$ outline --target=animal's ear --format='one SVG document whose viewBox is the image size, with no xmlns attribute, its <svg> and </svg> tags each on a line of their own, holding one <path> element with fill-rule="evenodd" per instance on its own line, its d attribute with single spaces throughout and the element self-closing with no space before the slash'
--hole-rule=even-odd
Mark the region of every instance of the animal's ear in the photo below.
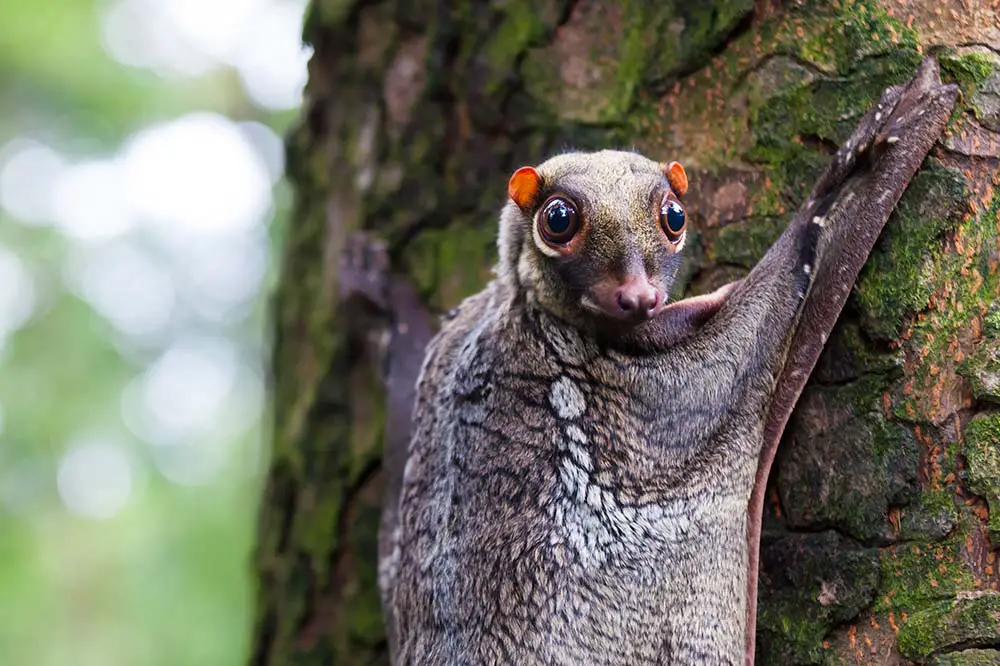
<svg viewBox="0 0 1000 666">
<path fill-rule="evenodd" d="M 686 173 L 682 165 L 679 162 L 673 161 L 665 164 L 661 163 L 661 168 L 671 187 L 677 196 L 682 197 L 685 195 L 688 189 L 688 181 Z"/>
<path fill-rule="evenodd" d="M 536 201 L 542 187 L 542 179 L 534 167 L 526 166 L 516 170 L 511 177 L 508 184 L 508 194 L 511 200 L 524 211 L 528 211 Z"/>
</svg>

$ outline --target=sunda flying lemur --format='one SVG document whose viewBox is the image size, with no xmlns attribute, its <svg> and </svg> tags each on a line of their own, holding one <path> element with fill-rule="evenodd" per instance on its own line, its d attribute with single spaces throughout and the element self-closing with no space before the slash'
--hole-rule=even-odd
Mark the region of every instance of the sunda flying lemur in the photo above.
<svg viewBox="0 0 1000 666">
<path fill-rule="evenodd" d="M 388 485 L 380 538 L 380 584 L 393 663 L 408 666 L 753 664 L 761 497 L 780 434 L 860 271 L 890 213 L 942 130 L 959 91 L 940 82 L 936 61 L 928 58 L 908 86 L 888 88 L 833 158 L 787 229 L 747 277 L 708 295 L 671 302 L 667 296 L 683 257 L 687 229 L 685 169 L 675 162 L 656 162 L 631 152 L 566 153 L 512 174 L 499 225 L 499 263 L 494 280 L 451 312 L 428 345 L 422 367 L 397 349 L 420 350 L 432 334 L 413 291 L 367 264 L 372 247 L 355 240 L 342 265 L 342 290 L 374 302 L 392 315 L 394 335 L 380 343 L 389 353 L 385 379 L 390 394 L 385 464 Z"/>
</svg>

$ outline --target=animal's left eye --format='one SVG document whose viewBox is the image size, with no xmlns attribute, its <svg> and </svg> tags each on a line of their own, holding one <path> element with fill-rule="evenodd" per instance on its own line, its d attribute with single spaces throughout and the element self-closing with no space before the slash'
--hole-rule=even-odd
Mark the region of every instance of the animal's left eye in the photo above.
<svg viewBox="0 0 1000 666">
<path fill-rule="evenodd" d="M 578 231 L 580 226 L 579 215 L 574 205 L 567 199 L 555 195 L 545 203 L 540 214 L 539 229 L 542 237 L 548 245 L 562 246 L 571 241 Z"/>
<path fill-rule="evenodd" d="M 660 212 L 660 224 L 663 231 L 671 243 L 677 243 L 683 235 L 686 227 L 686 216 L 683 206 L 675 199 L 669 198 L 664 200 Z"/>
</svg>

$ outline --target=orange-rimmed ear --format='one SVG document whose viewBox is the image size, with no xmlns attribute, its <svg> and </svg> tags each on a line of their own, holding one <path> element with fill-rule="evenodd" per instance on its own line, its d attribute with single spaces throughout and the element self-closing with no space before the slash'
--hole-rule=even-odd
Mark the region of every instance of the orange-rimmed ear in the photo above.
<svg viewBox="0 0 1000 666">
<path fill-rule="evenodd" d="M 675 194 L 680 197 L 684 196 L 688 189 L 688 181 L 686 173 L 682 165 L 679 162 L 673 161 L 662 166 L 663 172 Z"/>
<path fill-rule="evenodd" d="M 541 177 L 533 167 L 525 166 L 516 170 L 510 178 L 508 186 L 508 196 L 523 210 L 527 210 L 535 203 L 540 192 L 542 183 Z"/>
</svg>

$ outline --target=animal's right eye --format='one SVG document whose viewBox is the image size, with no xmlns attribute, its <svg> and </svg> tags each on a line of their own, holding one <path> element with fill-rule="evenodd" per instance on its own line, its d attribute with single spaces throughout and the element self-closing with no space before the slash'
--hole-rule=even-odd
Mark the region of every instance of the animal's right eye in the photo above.
<svg viewBox="0 0 1000 666">
<path fill-rule="evenodd" d="M 671 243 L 675 243 L 679 242 L 686 228 L 686 217 L 684 209 L 680 202 L 675 199 L 670 197 L 665 198 L 661 206 L 660 217 L 661 228 Z"/>
<path fill-rule="evenodd" d="M 561 197 L 553 197 L 545 203 L 539 216 L 539 230 L 542 238 L 551 245 L 561 246 L 569 242 L 576 234 L 579 229 L 579 215 L 574 205 L 566 199 Z"/>
</svg>

